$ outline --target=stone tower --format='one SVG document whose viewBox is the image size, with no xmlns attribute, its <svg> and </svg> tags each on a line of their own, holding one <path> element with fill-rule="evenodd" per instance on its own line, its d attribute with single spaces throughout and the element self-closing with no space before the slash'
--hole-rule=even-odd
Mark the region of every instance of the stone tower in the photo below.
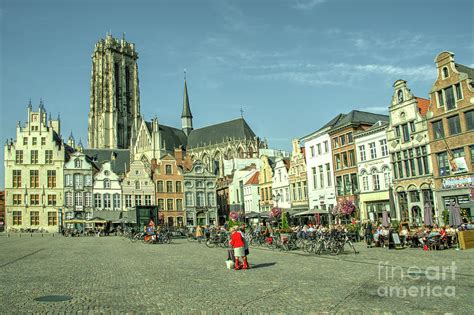
<svg viewBox="0 0 474 315">
<path fill-rule="evenodd" d="M 187 137 L 193 129 L 192 120 L 193 117 L 190 108 L 187 87 L 186 78 L 184 84 L 184 85 L 183 106 L 181 118 L 182 122 L 182 129 L 184 133 L 185 133 Z"/>
<path fill-rule="evenodd" d="M 141 121 L 140 108 L 138 69 L 137 64 L 138 54 L 133 43 L 126 42 L 124 38 L 120 39 L 113 38 L 111 34 L 107 34 L 105 40 L 101 39 L 95 46 L 92 56 L 91 90 L 90 99 L 90 110 L 88 120 L 88 148 L 128 149 L 135 138 Z"/>
</svg>

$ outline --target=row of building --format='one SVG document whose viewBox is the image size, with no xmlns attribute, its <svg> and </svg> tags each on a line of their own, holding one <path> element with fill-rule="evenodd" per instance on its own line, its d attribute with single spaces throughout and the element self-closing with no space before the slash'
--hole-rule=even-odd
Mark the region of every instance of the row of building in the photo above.
<svg viewBox="0 0 474 315">
<path fill-rule="evenodd" d="M 53 231 L 61 228 L 101 221 L 116 224 L 134 221 L 134 211 L 140 206 L 157 206 L 166 224 L 178 226 L 223 224 L 232 210 L 249 217 L 264 215 L 275 207 L 299 217 L 319 215 L 323 222 L 332 222 L 331 210 L 344 199 L 353 200 L 357 218 L 377 220 L 386 209 L 392 219 L 418 224 L 422 222 L 426 205 L 431 205 L 436 219 L 442 224 L 441 212 L 453 201 L 470 210 L 473 197 L 474 126 L 473 69 L 456 63 L 451 52 L 442 52 L 435 59 L 438 76 L 427 99 L 414 96 L 403 79 L 395 82 L 388 116 L 354 110 L 346 114 L 339 114 L 314 132 L 292 142 L 292 153 L 268 149 L 267 143 L 255 135 L 243 117 L 194 130 L 187 85 L 185 79 L 180 129 L 160 124 L 157 118 L 147 121 L 140 115 L 137 58 L 134 44 L 108 36 L 94 48 L 89 119 L 88 149 L 76 143 L 71 135 L 66 143 L 62 140 L 60 119 L 51 119 L 41 102 L 37 112 L 28 105 L 28 119 L 25 125 L 17 124 L 16 140 L 9 139 L 5 146 L 5 222 L 8 228 L 42 228 Z"/>
</svg>

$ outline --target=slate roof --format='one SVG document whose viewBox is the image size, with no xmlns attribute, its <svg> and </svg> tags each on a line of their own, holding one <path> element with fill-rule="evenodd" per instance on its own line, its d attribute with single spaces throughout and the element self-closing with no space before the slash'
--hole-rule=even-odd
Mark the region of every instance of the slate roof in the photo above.
<svg viewBox="0 0 474 315">
<path fill-rule="evenodd" d="M 167 151 L 172 153 L 173 155 L 174 153 L 174 149 L 179 147 L 182 146 L 186 147 L 188 142 L 187 139 L 186 135 L 183 131 L 183 130 L 168 126 L 159 124 L 159 129 L 162 139 L 165 143 L 165 147 Z"/>
<path fill-rule="evenodd" d="M 187 144 L 188 148 L 193 148 L 200 147 L 211 144 L 220 143 L 227 140 L 228 138 L 243 139 L 253 139 L 255 136 L 255 134 L 243 118 L 240 118 L 233 120 L 197 129 L 192 130 L 188 138 Z"/>
<path fill-rule="evenodd" d="M 301 139 L 305 139 L 319 132 L 320 131 L 325 129 L 325 128 L 334 126 L 337 123 L 343 118 L 347 115 L 340 113 L 332 119 L 322 127 L 315 131 L 301 138 Z"/>
<path fill-rule="evenodd" d="M 353 110 L 337 122 L 333 127 L 335 129 L 341 128 L 353 124 L 365 124 L 372 125 L 378 121 L 388 121 L 390 116 L 379 114 L 377 114 L 355 110 Z"/>
<path fill-rule="evenodd" d="M 124 175 L 130 168 L 130 150 L 126 149 L 84 149 L 83 152 L 93 160 L 100 167 L 105 161 L 110 161 L 112 170 L 118 175 Z"/>
<path fill-rule="evenodd" d="M 470 67 L 466 66 L 456 63 L 455 64 L 456 69 L 460 72 L 466 73 L 467 74 L 469 78 L 474 79 L 474 69 Z"/>
</svg>

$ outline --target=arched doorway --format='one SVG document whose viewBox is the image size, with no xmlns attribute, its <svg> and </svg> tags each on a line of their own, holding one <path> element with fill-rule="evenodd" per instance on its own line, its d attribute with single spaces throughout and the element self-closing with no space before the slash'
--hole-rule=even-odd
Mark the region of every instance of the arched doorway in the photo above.
<svg viewBox="0 0 474 315">
<path fill-rule="evenodd" d="M 412 224 L 414 224 L 418 225 L 418 226 L 422 224 L 422 211 L 420 207 L 418 206 L 413 206 L 411 209 L 411 216 Z"/>
</svg>

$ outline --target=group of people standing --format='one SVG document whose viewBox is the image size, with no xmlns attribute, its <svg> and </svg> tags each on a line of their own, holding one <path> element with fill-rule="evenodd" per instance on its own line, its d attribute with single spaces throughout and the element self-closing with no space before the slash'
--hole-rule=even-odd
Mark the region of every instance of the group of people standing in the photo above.
<svg viewBox="0 0 474 315">
<path fill-rule="evenodd" d="M 248 262 L 247 257 L 249 253 L 249 241 L 245 233 L 245 227 L 243 224 L 242 227 L 238 227 L 238 226 L 230 228 L 230 239 L 229 244 L 231 247 L 228 252 L 228 259 L 235 261 L 234 269 L 236 270 L 245 269 L 249 269 L 249 265 Z M 241 265 L 240 258 L 242 258 L 242 263 Z"/>
</svg>

